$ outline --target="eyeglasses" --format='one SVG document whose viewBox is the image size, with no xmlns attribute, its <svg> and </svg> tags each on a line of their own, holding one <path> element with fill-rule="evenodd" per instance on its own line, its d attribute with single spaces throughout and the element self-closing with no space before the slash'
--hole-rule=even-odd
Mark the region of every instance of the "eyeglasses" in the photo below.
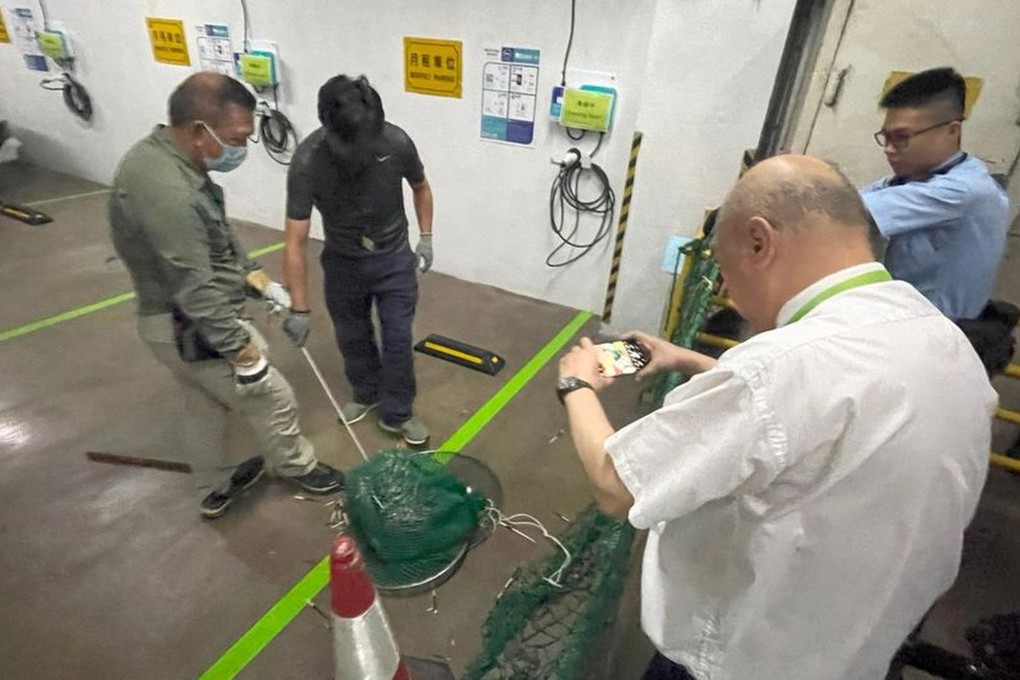
<svg viewBox="0 0 1020 680">
<path fill-rule="evenodd" d="M 911 139 L 926 132 L 957 122 L 962 122 L 963 119 L 952 119 L 952 120 L 941 122 L 923 129 L 912 132 L 901 132 L 887 133 L 883 130 L 876 132 L 873 136 L 876 142 L 880 147 L 884 148 L 889 145 L 896 149 L 902 149 L 906 147 Z"/>
</svg>

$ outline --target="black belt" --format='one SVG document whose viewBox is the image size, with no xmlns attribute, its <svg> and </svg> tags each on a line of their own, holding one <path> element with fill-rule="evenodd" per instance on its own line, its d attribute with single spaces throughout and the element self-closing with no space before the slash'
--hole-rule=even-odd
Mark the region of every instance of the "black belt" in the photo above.
<svg viewBox="0 0 1020 680">
<path fill-rule="evenodd" d="M 402 243 L 407 241 L 406 230 L 400 230 L 379 240 L 363 234 L 344 241 L 342 245 L 347 247 L 340 247 L 332 246 L 327 240 L 326 249 L 334 253 L 343 256 L 359 256 L 367 254 L 390 252 Z"/>
</svg>

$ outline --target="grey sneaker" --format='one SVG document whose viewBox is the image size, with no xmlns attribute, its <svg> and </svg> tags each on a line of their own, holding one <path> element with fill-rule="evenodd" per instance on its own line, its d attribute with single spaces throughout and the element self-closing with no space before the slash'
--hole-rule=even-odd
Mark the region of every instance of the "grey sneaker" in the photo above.
<svg viewBox="0 0 1020 680">
<path fill-rule="evenodd" d="M 406 443 L 413 446 L 417 446 L 425 444 L 428 440 L 430 435 L 426 426 L 418 419 L 413 417 L 397 425 L 390 425 L 386 423 L 380 418 L 378 422 L 379 427 L 384 431 L 402 436 Z"/>
<path fill-rule="evenodd" d="M 380 402 L 376 402 L 369 404 L 364 404 L 352 401 L 346 404 L 341 408 L 341 412 L 345 421 L 349 424 L 355 423 L 363 419 L 367 414 L 378 406 Z"/>
</svg>

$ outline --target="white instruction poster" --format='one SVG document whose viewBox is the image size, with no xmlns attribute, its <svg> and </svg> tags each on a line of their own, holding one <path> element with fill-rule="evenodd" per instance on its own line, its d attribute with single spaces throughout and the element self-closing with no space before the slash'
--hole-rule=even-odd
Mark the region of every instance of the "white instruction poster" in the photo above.
<svg viewBox="0 0 1020 680">
<path fill-rule="evenodd" d="M 232 48 L 229 33 L 229 27 L 225 24 L 203 24 L 196 27 L 198 55 L 200 69 L 204 71 L 210 71 L 228 75 L 235 75 Z"/>
<path fill-rule="evenodd" d="M 482 72 L 481 137 L 487 140 L 525 146 L 533 145 L 539 78 L 539 61 L 540 53 L 538 49 L 505 46 L 485 48 Z"/>
<path fill-rule="evenodd" d="M 9 28 L 14 44 L 22 55 L 27 67 L 31 70 L 45 72 L 49 70 L 46 58 L 39 49 L 36 39 L 37 32 L 42 30 L 42 20 L 33 9 L 26 7 L 11 7 L 7 13 L 7 17 L 11 24 Z"/>
</svg>

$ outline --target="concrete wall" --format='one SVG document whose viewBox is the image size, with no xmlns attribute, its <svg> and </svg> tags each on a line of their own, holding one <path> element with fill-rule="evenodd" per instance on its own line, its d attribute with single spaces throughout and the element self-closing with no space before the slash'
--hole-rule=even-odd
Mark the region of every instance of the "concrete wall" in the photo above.
<svg viewBox="0 0 1020 680">
<path fill-rule="evenodd" d="M 303 136 L 316 128 L 315 101 L 318 85 L 337 72 L 366 73 L 381 93 L 389 119 L 407 129 L 419 148 L 436 195 L 436 270 L 578 308 L 601 311 L 610 261 L 611 239 L 571 267 L 550 270 L 543 261 L 556 242 L 549 228 L 549 188 L 557 169 L 549 160 L 575 144 L 543 116 L 552 86 L 558 83 L 568 36 L 570 3 L 565 0 L 454 0 L 416 5 L 403 1 L 308 0 L 292 7 L 263 0 L 248 0 L 251 38 L 277 41 L 283 62 L 282 108 Z M 741 150 L 756 143 L 794 1 L 790 0 L 580 0 L 569 68 L 615 74 L 621 95 L 614 128 L 597 154 L 620 200 L 633 130 L 645 133 L 614 317 L 617 326 L 655 329 L 660 322 L 670 277 L 658 269 L 669 233 L 693 234 L 705 208 L 717 205 L 737 175 Z M 8 119 L 23 142 L 22 157 L 44 166 L 109 183 L 122 152 L 165 118 L 165 100 L 174 86 L 194 69 L 154 62 L 143 20 L 151 16 L 183 19 L 196 65 L 195 24 L 228 23 L 236 50 L 241 47 L 242 17 L 239 0 L 92 0 L 45 0 L 49 21 L 63 23 L 74 38 L 79 78 L 92 94 L 96 112 L 91 126 L 80 123 L 66 111 L 58 94 L 39 89 L 40 74 L 27 70 L 14 46 L 0 43 L 0 117 Z M 535 146 L 521 149 L 479 139 L 482 48 L 513 44 L 542 50 Z M 460 39 L 464 50 L 463 97 L 458 100 L 403 92 L 402 36 Z M 282 229 L 286 171 L 255 146 L 242 170 L 220 177 L 227 191 L 230 216 Z M 16 6 L 38 7 L 37 0 L 9 0 L 4 11 Z M 577 145 L 590 150 L 596 141 L 591 135 Z M 595 224 L 584 222 L 581 238 L 594 232 Z"/>
</svg>

